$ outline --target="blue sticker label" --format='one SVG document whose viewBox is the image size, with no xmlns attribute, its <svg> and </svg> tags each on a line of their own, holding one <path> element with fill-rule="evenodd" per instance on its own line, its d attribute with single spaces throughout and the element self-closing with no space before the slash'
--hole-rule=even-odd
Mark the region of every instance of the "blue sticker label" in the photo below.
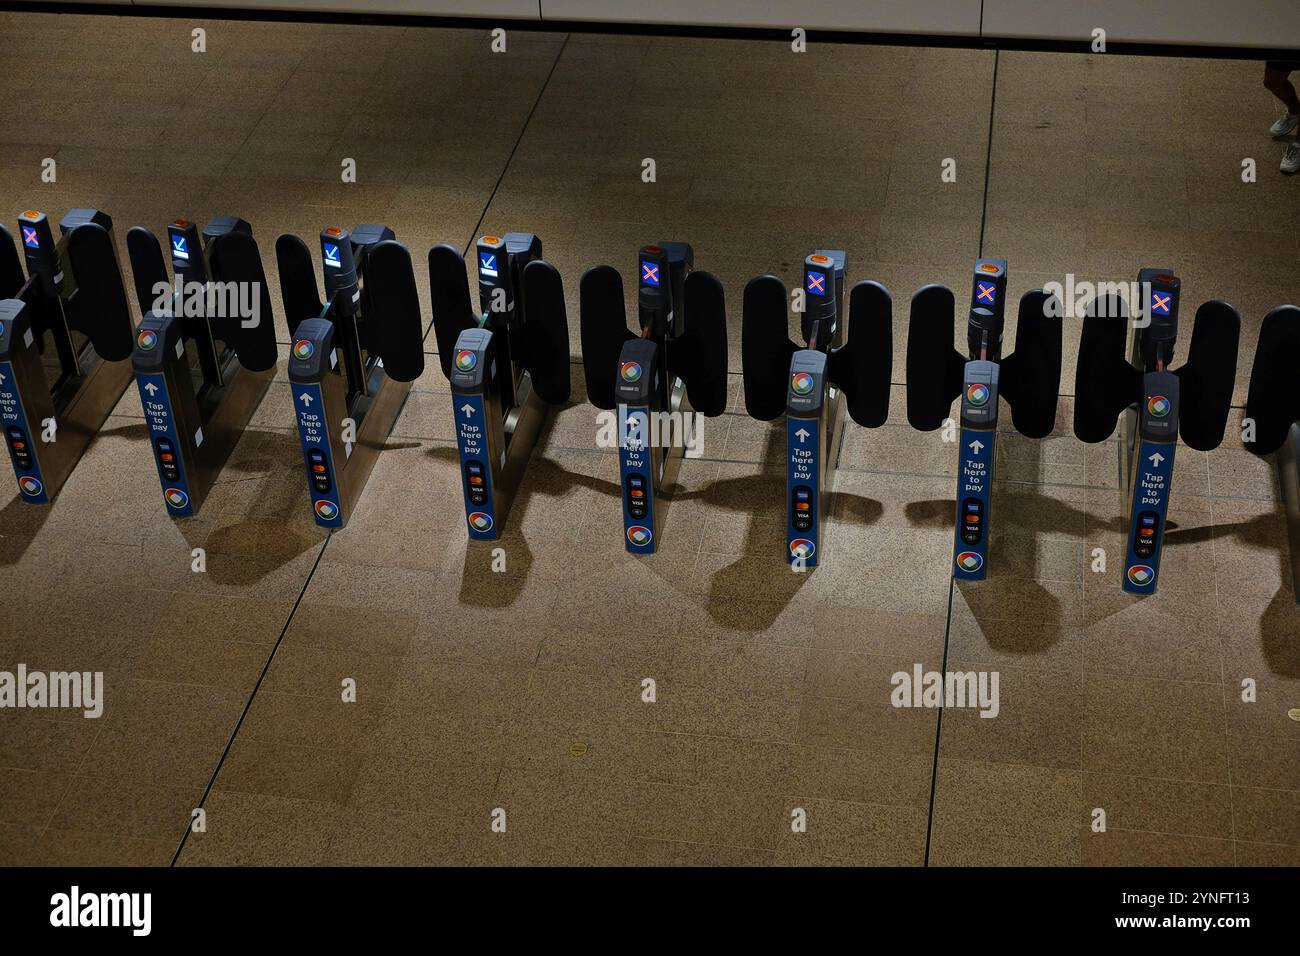
<svg viewBox="0 0 1300 956">
<path fill-rule="evenodd" d="M 174 516 L 188 516 L 194 513 L 180 449 L 180 440 L 175 428 L 175 421 L 164 377 L 161 373 L 137 373 L 136 378 L 155 462 L 157 468 L 168 513 Z"/>
<path fill-rule="evenodd" d="M 996 306 L 997 302 L 997 285 L 995 282 L 976 279 L 976 306 L 983 307 L 989 307 Z"/>
<path fill-rule="evenodd" d="M 456 420 L 468 534 L 472 540 L 494 540 L 500 535 L 497 528 L 491 472 L 483 396 L 460 394 L 453 392 L 454 412 Z"/>
<path fill-rule="evenodd" d="M 819 559 L 819 494 L 821 486 L 819 453 L 820 445 L 820 420 L 787 416 L 787 540 L 786 559 L 792 563 L 800 562 L 807 567 L 816 567 Z"/>
<path fill-rule="evenodd" d="M 1171 486 L 1175 447 L 1174 443 L 1142 441 L 1139 445 L 1135 468 L 1136 474 L 1129 525 L 1129 537 L 1122 586 L 1128 593 L 1147 594 L 1155 592 L 1159 569 L 1166 515 Z"/>
<path fill-rule="evenodd" d="M 654 480 L 650 439 L 650 423 L 648 411 L 640 407 L 629 408 L 620 404 L 620 479 L 622 492 L 625 547 L 629 553 L 646 554 L 655 552 L 654 523 Z"/>
<path fill-rule="evenodd" d="M 1151 292 L 1151 312 L 1155 315 L 1162 315 L 1167 316 L 1171 314 L 1172 302 L 1172 293 L 1153 289 Z"/>
<path fill-rule="evenodd" d="M 641 283 L 648 286 L 657 287 L 661 285 L 660 270 L 660 265 L 656 262 L 641 260 Z"/>
<path fill-rule="evenodd" d="M 829 293 L 829 282 L 827 273 L 811 269 L 805 271 L 805 288 L 808 294 L 824 297 Z"/>
<path fill-rule="evenodd" d="M 21 500 L 35 504 L 46 504 L 50 500 L 43 481 L 32 433 L 19 394 L 12 364 L 7 362 L 0 362 L 0 421 L 17 479 Z"/>
<path fill-rule="evenodd" d="M 960 465 L 957 490 L 957 508 L 954 544 L 953 572 L 955 578 L 968 580 L 981 580 L 986 577 L 987 569 L 990 492 L 994 454 L 995 432 L 988 430 L 963 429 L 960 434 Z"/>
<path fill-rule="evenodd" d="M 326 267 L 337 269 L 341 268 L 341 263 L 340 250 L 337 244 L 327 243 L 323 243 L 324 263 Z"/>
<path fill-rule="evenodd" d="M 322 392 L 320 384 L 291 382 L 291 389 L 314 515 L 317 525 L 330 528 L 340 528 L 344 522 L 338 491 L 337 482 L 329 447 L 328 424 L 324 413 Z"/>
<path fill-rule="evenodd" d="M 172 253 L 174 257 L 179 259 L 188 260 L 189 256 L 186 237 L 183 235 L 174 235 L 172 238 Z"/>
<path fill-rule="evenodd" d="M 21 226 L 24 245 L 35 250 L 40 248 L 39 235 L 36 227 Z"/>
<path fill-rule="evenodd" d="M 494 278 L 498 276 L 497 263 L 497 254 L 493 253 L 479 252 L 480 272 L 482 275 Z"/>
</svg>

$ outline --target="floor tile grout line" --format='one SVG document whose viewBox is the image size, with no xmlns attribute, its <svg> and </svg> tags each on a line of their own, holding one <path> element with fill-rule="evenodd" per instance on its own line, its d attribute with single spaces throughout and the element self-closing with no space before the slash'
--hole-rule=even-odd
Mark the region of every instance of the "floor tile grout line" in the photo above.
<svg viewBox="0 0 1300 956">
<path fill-rule="evenodd" d="M 986 163 L 983 189 L 978 256 L 983 257 L 984 240 L 996 107 L 996 92 L 1000 50 L 995 50 L 991 89 L 986 151 Z M 923 863 L 925 867 L 929 867 L 933 833 L 938 769 L 942 735 L 943 703 L 941 699 L 938 709 L 935 734 L 934 754 Z M 950 575 L 949 582 L 941 673 L 946 673 L 950 644 L 955 580 Z"/>
<path fill-rule="evenodd" d="M 201 808 L 214 787 L 215 782 L 266 675 L 302 601 L 332 537 L 332 533 L 324 542 L 296 600 L 281 632 L 245 705 L 244 709 L 210 778 L 199 804 Z M 478 232 L 532 118 L 562 56 L 569 38 L 567 34 L 514 144 L 480 216 L 466 244 L 464 252 L 468 250 Z M 192 830 L 188 824 L 170 865 L 175 867 Z M 426 339 L 433 327 L 431 323 L 423 338 Z M 502 770 L 498 767 L 498 784 Z"/>
<path fill-rule="evenodd" d="M 221 769 L 251 708 L 253 702 L 269 671 L 275 657 L 288 631 L 333 535 L 332 533 L 324 541 L 310 571 L 277 639 L 271 650 L 254 686 L 249 694 L 243 710 L 212 773 L 198 805 L 201 809 L 212 791 Z M 175 867 L 192 830 L 192 819 L 187 825 L 169 866 Z"/>
<path fill-rule="evenodd" d="M 981 211 L 979 247 L 978 255 L 982 258 L 984 246 L 991 160 L 993 145 L 996 104 L 996 92 L 1000 55 L 1000 50 L 995 50 L 991 92 L 989 120 L 987 136 L 986 162 Z"/>
<path fill-rule="evenodd" d="M 503 164 L 499 175 L 465 246 L 462 255 L 467 254 L 486 218 L 523 140 L 567 47 L 571 34 L 566 33 L 554 60 L 522 125 L 518 136 Z M 506 756 L 504 751 L 497 764 L 497 771 L 491 792 L 491 798 L 495 803 L 506 763 Z M 509 736 L 516 725 L 517 712 L 513 709 L 504 726 L 503 733 Z M 539 642 L 534 662 L 528 669 L 529 676 L 536 671 L 536 662 L 540 659 L 543 642 Z M 425 335 L 425 340 L 434 328 L 432 320 Z"/>
<path fill-rule="evenodd" d="M 522 125 L 519 133 L 504 163 L 478 219 L 470 234 L 462 251 L 462 257 L 468 254 L 470 247 L 474 244 L 487 215 L 540 103 L 559 64 L 571 35 L 566 33 L 556 56 Z M 427 342 L 428 336 L 434 332 L 434 323 L 431 316 L 430 321 L 421 342 Z"/>
<path fill-rule="evenodd" d="M 934 752 L 928 810 L 923 866 L 929 867 L 934 821 L 934 813 L 937 789 L 937 779 L 942 729 L 942 721 L 944 710 L 942 699 L 937 710 L 936 722 Z M 949 581 L 948 605 L 945 622 L 944 649 L 940 673 L 946 675 L 952 618 L 953 597 L 955 589 L 955 580 L 950 576 Z"/>
</svg>

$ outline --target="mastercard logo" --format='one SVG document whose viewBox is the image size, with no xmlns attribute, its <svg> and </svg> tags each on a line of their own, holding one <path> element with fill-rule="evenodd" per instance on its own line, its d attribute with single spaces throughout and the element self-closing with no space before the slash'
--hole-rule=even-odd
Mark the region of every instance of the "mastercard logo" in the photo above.
<svg viewBox="0 0 1300 956">
<path fill-rule="evenodd" d="M 809 393 L 813 390 L 815 383 L 814 375 L 804 372 L 793 374 L 791 381 L 792 390 L 798 395 L 805 395 Z"/>
<path fill-rule="evenodd" d="M 959 553 L 956 559 L 956 564 L 959 570 L 964 572 L 971 573 L 978 571 L 983 566 L 983 558 L 979 553 L 971 551 Z"/>
<path fill-rule="evenodd" d="M 1154 581 L 1155 577 L 1154 569 L 1149 566 L 1143 565 L 1135 565 L 1127 571 L 1128 580 L 1135 586 L 1140 587 L 1150 586 Z"/>
<path fill-rule="evenodd" d="M 158 340 L 157 333 L 151 330 L 142 330 L 138 333 L 137 340 L 138 347 L 143 351 L 149 351 L 156 347 Z"/>
<path fill-rule="evenodd" d="M 458 370 L 465 372 L 471 371 L 476 367 L 477 361 L 477 355 L 474 351 L 468 350 L 460 350 L 455 357 L 455 364 Z"/>
<path fill-rule="evenodd" d="M 653 535 L 649 528 L 642 526 L 633 526 L 627 529 L 627 537 L 630 543 L 635 546 L 642 547 L 647 545 L 651 542 Z"/>
<path fill-rule="evenodd" d="M 1147 410 L 1150 415 L 1157 418 L 1162 418 L 1168 415 L 1171 409 L 1171 403 L 1165 396 L 1155 395 L 1147 399 Z"/>
<path fill-rule="evenodd" d="M 481 512 L 475 512 L 468 515 L 468 522 L 472 530 L 482 533 L 492 530 L 493 522 L 492 518 L 489 514 Z"/>
<path fill-rule="evenodd" d="M 800 538 L 790 541 L 790 552 L 793 557 L 797 559 L 806 559 L 811 557 L 815 553 L 816 547 L 815 543 L 809 539 Z"/>
<path fill-rule="evenodd" d="M 979 407 L 984 405 L 989 401 L 990 395 L 990 391 L 987 386 L 980 384 L 972 384 L 966 388 L 966 398 L 968 403 L 973 406 Z"/>
<path fill-rule="evenodd" d="M 43 484 L 37 479 L 30 476 L 25 476 L 19 479 L 19 488 L 22 493 L 30 497 L 37 497 L 43 492 Z"/>
<path fill-rule="evenodd" d="M 312 342 L 305 339 L 295 341 L 293 348 L 293 354 L 296 359 L 301 360 L 307 360 L 314 354 L 314 346 Z"/>
<path fill-rule="evenodd" d="M 338 515 L 339 510 L 335 504 L 328 500 L 320 500 L 315 503 L 315 510 L 318 516 L 324 520 L 332 520 Z"/>
<path fill-rule="evenodd" d="M 189 501 L 188 495 L 182 490 L 178 488 L 169 488 L 164 491 L 164 497 L 166 502 L 170 507 L 179 509 L 185 507 Z"/>
<path fill-rule="evenodd" d="M 643 373 L 642 368 L 638 362 L 626 362 L 621 365 L 620 372 L 621 377 L 624 381 L 632 383 L 639 381 Z"/>
</svg>

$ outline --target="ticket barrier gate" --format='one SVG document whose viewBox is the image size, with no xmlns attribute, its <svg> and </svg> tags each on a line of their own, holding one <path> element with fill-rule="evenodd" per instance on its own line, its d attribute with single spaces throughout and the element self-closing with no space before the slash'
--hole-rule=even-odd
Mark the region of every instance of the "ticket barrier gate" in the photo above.
<svg viewBox="0 0 1300 956">
<path fill-rule="evenodd" d="M 521 482 L 529 458 L 551 409 L 569 400 L 570 388 L 567 315 L 559 272 L 542 258 L 542 241 L 530 233 L 507 233 L 502 236 L 486 235 L 477 240 L 475 261 L 479 288 L 479 310 L 472 307 L 463 256 L 454 247 L 438 243 L 429 253 L 433 322 L 442 370 L 451 386 L 468 534 L 471 540 L 497 540 Z"/>
<path fill-rule="evenodd" d="M 804 348 L 788 338 L 787 292 L 784 283 L 774 275 L 757 276 L 745 286 L 742 320 L 742 354 L 745 406 L 750 417 L 767 422 L 786 416 L 786 559 L 800 568 L 817 566 L 821 559 L 825 500 L 832 487 L 842 441 L 844 412 L 862 427 L 880 427 L 887 420 L 892 366 L 892 299 L 884 286 L 872 281 L 859 281 L 848 298 L 848 329 L 844 320 L 845 253 L 820 249 L 804 259 L 802 285 L 805 309 L 800 319 Z"/>
<path fill-rule="evenodd" d="M 200 230 L 195 223 L 179 218 L 167 226 L 174 285 L 169 281 L 159 242 L 152 232 L 142 226 L 130 229 L 127 240 L 137 296 L 143 316 L 134 341 L 133 365 L 167 511 L 173 517 L 191 516 L 200 508 L 265 393 L 274 374 L 277 352 L 270 297 L 259 252 L 248 222 L 235 217 L 217 217 Z"/>
<path fill-rule="evenodd" d="M 668 242 L 643 247 L 638 254 L 638 333 L 628 330 L 621 273 L 606 264 L 586 271 L 580 289 L 582 355 L 589 402 L 602 410 L 617 410 L 620 457 L 620 486 L 626 551 L 635 555 L 657 552 L 667 511 L 666 489 L 675 483 L 686 448 L 699 438 L 694 414 L 716 417 L 725 412 L 727 388 L 726 318 L 723 285 L 710 273 L 694 270 L 693 249 L 686 243 Z"/>
<path fill-rule="evenodd" d="M 1274 308 L 1263 321 L 1252 368 L 1245 413 L 1246 422 L 1253 422 L 1253 433 L 1247 429 L 1245 445 L 1250 451 L 1261 456 L 1277 452 L 1276 464 L 1286 513 L 1294 592 L 1300 604 L 1300 423 L 1300 392 L 1296 387 L 1296 370 L 1300 357 L 1300 309 L 1293 304 Z"/>
<path fill-rule="evenodd" d="M 92 209 L 72 209 L 60 223 L 60 237 L 56 242 L 46 215 L 28 210 L 18 218 L 27 273 L 26 280 L 8 231 L 0 225 L 0 420 L 23 502 L 46 504 L 56 495 L 129 384 L 132 371 L 125 361 L 131 354 L 132 323 L 108 214 Z"/>
<path fill-rule="evenodd" d="M 943 285 L 928 285 L 917 291 L 912 300 L 907 351 L 907 407 L 909 424 L 920 432 L 937 430 L 949 417 L 953 400 L 960 397 L 959 461 L 952 574 L 959 580 L 983 580 L 987 573 L 991 520 L 991 490 L 994 477 L 999 396 L 1011 405 L 1013 426 L 1029 438 L 1042 439 L 1052 432 L 1055 420 L 1061 371 L 1062 313 L 1059 302 L 1042 290 L 1029 291 L 1021 298 L 1017 320 L 1015 354 L 1002 355 L 1008 263 L 1001 259 L 981 258 L 975 263 L 964 353 L 951 346 L 955 314 L 955 295 Z"/>
<path fill-rule="evenodd" d="M 1227 421 L 1235 375 L 1240 325 L 1238 313 L 1227 303 L 1215 300 L 1204 303 L 1196 313 L 1187 362 L 1177 370 L 1170 369 L 1176 342 L 1181 288 L 1179 279 L 1169 269 L 1143 269 L 1139 275 L 1140 301 L 1130 343 L 1125 303 L 1115 295 L 1097 298 L 1086 311 L 1077 366 L 1074 433 L 1082 441 L 1093 443 L 1107 440 L 1114 431 L 1119 413 L 1126 412 L 1125 433 L 1120 452 L 1120 478 L 1128 494 L 1129 522 L 1122 587 L 1132 594 L 1152 594 L 1157 586 L 1178 436 L 1191 448 L 1207 452 L 1220 445 Z"/>
<path fill-rule="evenodd" d="M 288 374 L 314 517 L 319 527 L 336 528 L 345 526 L 404 405 L 412 382 L 424 371 L 423 334 L 418 293 L 410 254 L 386 225 L 358 225 L 352 232 L 332 226 L 319 233 L 325 300 L 320 299 L 311 251 L 297 235 L 281 235 L 276 246 L 282 298 L 292 341 Z"/>
</svg>

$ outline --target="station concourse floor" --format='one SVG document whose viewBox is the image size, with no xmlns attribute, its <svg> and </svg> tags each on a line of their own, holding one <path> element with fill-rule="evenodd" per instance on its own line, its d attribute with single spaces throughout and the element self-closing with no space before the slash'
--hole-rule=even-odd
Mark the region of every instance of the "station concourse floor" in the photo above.
<svg viewBox="0 0 1300 956">
<path fill-rule="evenodd" d="M 786 42 L 509 31 L 506 54 L 490 52 L 488 30 L 1 13 L 8 96 L 0 104 L 0 216 L 92 206 L 112 214 L 124 264 L 127 228 L 234 213 L 253 223 L 273 289 L 282 353 L 278 378 L 197 518 L 166 517 L 133 386 L 51 507 L 0 498 L 0 669 L 104 671 L 105 714 L 0 709 L 0 864 L 807 864 L 1298 865 L 1300 857 L 1300 650 L 1300 626 L 1275 467 L 1244 452 L 1237 432 L 1260 321 L 1272 306 L 1300 301 L 1300 182 L 1280 176 L 1268 125 L 1278 115 L 1257 62 L 818 43 L 795 55 Z M 328 535 L 311 523 L 287 383 L 273 239 L 384 221 L 412 251 L 427 317 L 426 249 L 491 231 L 532 230 L 565 279 L 574 397 L 546 430 L 502 540 L 508 569 L 491 572 L 491 547 L 466 543 L 449 396 L 432 351 L 348 528 Z M 1222 297 L 1243 315 L 1237 392 L 1224 446 L 1206 455 L 1181 446 L 1159 594 L 1138 601 L 1120 591 L 1125 519 L 1115 441 L 1086 447 L 1070 433 L 1079 322 L 1067 321 L 1059 426 L 1047 441 L 1000 435 L 990 579 L 953 587 L 949 573 L 956 454 L 938 435 L 907 428 L 903 384 L 908 299 L 924 283 L 948 284 L 964 317 L 972 262 L 980 254 L 1008 258 L 1011 297 L 1067 275 L 1130 282 L 1143 266 L 1172 266 L 1182 278 L 1186 320 L 1203 300 Z M 579 363 L 577 288 L 583 269 L 608 262 L 629 275 L 641 244 L 683 239 L 728 293 L 731 401 L 727 414 L 705 423 L 703 457 L 684 462 L 658 556 L 636 560 L 623 552 L 615 454 L 598 448 Z M 772 271 L 790 285 L 814 248 L 846 249 L 850 281 L 875 278 L 893 292 L 895 352 L 890 422 L 874 431 L 848 424 L 820 568 L 795 576 L 783 560 L 783 426 L 748 419 L 739 392 L 740 293 L 749 277 Z M 890 674 L 923 670 L 998 670 L 1001 712 L 892 708 Z M 1244 157 L 1257 159 L 1258 181 L 1241 182 Z M 357 183 L 340 182 L 343 159 L 356 159 Z M 193 28 L 206 29 L 207 53 L 191 52 Z M 1110 556 L 1106 573 L 1090 571 L 1096 547 Z M 807 833 L 791 832 L 794 809 L 807 811 Z M 357 702 L 341 702 L 343 679 L 356 680 Z M 57 182 L 41 182 L 45 157 L 56 160 Z M 206 573 L 190 570 L 196 547 L 207 551 Z M 655 679 L 657 702 L 642 702 L 643 679 Z"/>
</svg>

